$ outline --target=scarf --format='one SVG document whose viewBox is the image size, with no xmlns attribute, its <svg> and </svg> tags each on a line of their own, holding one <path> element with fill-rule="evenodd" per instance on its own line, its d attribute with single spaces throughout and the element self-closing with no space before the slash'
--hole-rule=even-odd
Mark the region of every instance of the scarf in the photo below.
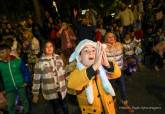
<svg viewBox="0 0 165 114">
<path fill-rule="evenodd" d="M 103 87 L 104 91 L 112 96 L 115 96 L 115 93 L 113 88 L 110 82 L 109 81 L 107 76 L 106 73 L 105 68 L 104 70 L 103 66 L 100 66 L 99 69 L 99 76 L 101 80 L 101 83 Z M 93 104 L 94 99 L 93 90 L 92 81 L 90 81 L 88 85 L 85 89 L 86 97 L 87 95 L 87 100 L 89 104 Z M 79 58 L 76 58 L 77 62 L 77 68 L 80 70 L 84 69 L 86 67 L 82 64 L 81 64 L 79 60 L 77 59 Z"/>
</svg>

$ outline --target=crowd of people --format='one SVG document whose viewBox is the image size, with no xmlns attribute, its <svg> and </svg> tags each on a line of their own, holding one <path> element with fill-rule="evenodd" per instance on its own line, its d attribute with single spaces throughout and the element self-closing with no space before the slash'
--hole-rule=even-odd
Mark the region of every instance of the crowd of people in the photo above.
<svg viewBox="0 0 165 114">
<path fill-rule="evenodd" d="M 117 113 L 117 107 L 116 96 L 120 96 L 121 99 L 118 99 L 128 112 L 134 112 L 128 101 L 127 93 L 125 83 L 125 78 L 131 78 L 135 72 L 140 71 L 141 65 L 146 63 L 149 59 L 150 66 L 158 73 L 161 68 L 165 67 L 165 4 L 163 0 L 156 1 L 152 0 L 145 1 L 141 0 L 138 0 L 138 2 L 130 5 L 122 3 L 120 5 L 115 11 L 116 15 L 109 20 L 90 7 L 83 15 L 79 9 L 74 8 L 69 19 L 69 21 L 61 18 L 54 18 L 49 11 L 45 11 L 43 27 L 36 23 L 34 17 L 28 17 L 16 23 L 12 23 L 5 15 L 0 20 L 0 102 L 0 114 L 12 114 L 21 113 L 25 114 L 36 113 L 32 103 L 37 105 L 44 104 L 41 113 L 58 114 L 69 114 L 68 102 L 78 102 L 79 113 L 113 114 Z M 116 93 L 116 89 L 119 89 L 119 94 Z M 67 97 L 70 95 L 75 97 Z"/>
</svg>

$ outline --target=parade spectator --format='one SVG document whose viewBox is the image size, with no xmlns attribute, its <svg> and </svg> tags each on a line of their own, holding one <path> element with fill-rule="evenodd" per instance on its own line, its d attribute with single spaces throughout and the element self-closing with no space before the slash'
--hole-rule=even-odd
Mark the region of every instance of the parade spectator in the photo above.
<svg viewBox="0 0 165 114">
<path fill-rule="evenodd" d="M 117 41 L 121 42 L 122 44 L 124 37 L 124 30 L 122 26 L 118 26 L 116 30 L 115 29 L 115 33 L 117 37 Z"/>
<path fill-rule="evenodd" d="M 153 25 L 154 23 L 154 14 L 153 7 L 151 3 L 148 3 L 146 6 L 146 8 L 143 22 L 143 28 L 144 30 L 148 28 L 150 26 L 148 25 Z M 146 32 L 146 31 L 145 30 L 145 32 Z"/>
<path fill-rule="evenodd" d="M 121 11 L 117 14 L 116 19 L 119 19 L 120 21 L 122 26 L 124 27 L 124 31 L 126 31 L 127 32 L 132 30 L 132 27 L 134 23 L 134 16 L 132 10 L 128 8 L 128 6 L 123 3 L 121 6 Z"/>
<path fill-rule="evenodd" d="M 133 38 L 132 37 L 131 33 L 126 33 L 128 34 L 125 34 L 123 45 L 124 55 L 125 64 L 124 62 L 126 69 L 125 68 L 126 74 L 132 75 L 131 74 L 133 73 L 131 72 L 136 72 L 137 70 L 137 62 L 138 64 L 137 59 L 135 52 L 135 47 L 136 49 L 135 45 L 136 46 Z"/>
<path fill-rule="evenodd" d="M 111 33 L 112 32 L 107 32 L 106 35 L 106 46 L 107 44 L 106 52 L 108 59 L 108 61 L 115 61 L 121 70 L 123 69 L 123 47 L 121 43 L 116 41 L 117 38 L 116 38 L 115 34 Z M 115 87 L 116 83 L 118 85 L 121 98 L 121 102 L 124 107 L 129 111 L 127 112 L 134 112 L 134 110 L 129 106 L 127 96 L 125 83 L 125 79 L 123 74 L 119 75 L 121 76 L 115 76 L 111 77 L 110 75 L 110 82 L 111 82 L 113 87 Z"/>
<path fill-rule="evenodd" d="M 48 30 L 49 38 L 47 39 L 50 39 L 54 44 L 56 46 L 56 50 L 62 49 L 61 48 L 61 39 L 59 38 L 57 38 L 57 32 L 59 31 L 60 27 L 60 26 L 56 24 L 52 17 L 49 17 L 48 24 Z"/>
<path fill-rule="evenodd" d="M 88 39 L 94 41 L 95 41 L 95 36 L 96 26 L 92 25 L 90 25 L 90 23 L 89 19 L 84 16 L 83 17 L 80 24 L 79 22 L 78 22 L 76 18 L 77 18 L 78 11 L 75 9 L 73 11 L 74 18 L 73 16 L 72 20 L 73 24 L 75 27 L 77 31 L 77 42 L 79 42 L 84 39 Z"/>
<path fill-rule="evenodd" d="M 161 42 L 154 46 L 153 49 L 153 63 L 152 61 L 155 70 L 158 71 L 159 71 L 160 67 L 161 65 L 162 67 L 163 62 L 165 59 L 165 41 L 161 41 Z"/>
<path fill-rule="evenodd" d="M 98 14 L 97 17 L 96 22 L 97 20 L 97 24 L 102 24 L 103 26 L 103 18 L 101 14 Z"/>
<path fill-rule="evenodd" d="M 21 55 L 20 55 L 23 60 L 24 60 L 31 70 L 32 73 L 34 69 L 34 66 L 38 58 L 38 55 L 40 51 L 40 44 L 39 40 L 35 37 L 34 38 L 33 33 L 27 30 L 24 30 L 23 33 L 23 39 L 22 39 L 23 41 L 22 46 L 22 50 Z"/>
<path fill-rule="evenodd" d="M 73 30 L 68 23 L 63 22 L 61 27 L 59 31 L 57 33 L 57 37 L 61 39 L 61 45 L 62 53 L 63 51 L 66 59 L 67 59 L 66 61 L 68 64 L 68 60 L 70 56 L 70 55 L 72 52 L 76 44 L 76 37 L 74 32 L 73 31 Z"/>
<path fill-rule="evenodd" d="M 52 105 L 54 112 L 54 114 L 69 114 L 68 109 L 68 107 L 66 101 L 66 91 L 67 93 L 66 83 L 65 78 L 66 80 L 64 68 L 63 70 L 64 65 L 63 61 L 60 56 L 54 53 L 55 50 L 54 49 L 53 43 L 50 41 L 46 41 L 44 47 L 43 54 L 35 66 L 33 82 L 32 90 L 33 96 L 33 102 L 36 103 L 37 103 L 39 99 L 40 101 L 39 96 L 42 96 L 46 103 Z M 41 88 L 41 92 L 40 90 Z"/>
<path fill-rule="evenodd" d="M 88 18 L 91 25 L 95 25 L 96 27 L 97 23 L 96 17 L 97 15 L 97 13 L 90 5 L 89 9 L 85 14 L 86 18 Z"/>
<path fill-rule="evenodd" d="M 6 97 L 7 101 L 8 109 L 9 114 L 16 114 L 15 107 L 16 109 L 15 105 L 17 94 L 20 98 L 24 109 L 24 113 L 27 114 L 29 113 L 29 104 L 26 96 L 25 89 L 26 86 L 29 82 L 30 84 L 30 73 L 28 69 L 25 65 L 23 61 L 19 58 L 16 58 L 10 55 L 11 51 L 10 47 L 9 46 L 5 44 L 1 44 L 0 49 L 0 59 L 1 57 L 0 66 L 0 72 L 2 77 L 4 89 L 3 91 L 5 92 Z"/>
<path fill-rule="evenodd" d="M 144 14 L 144 9 L 143 0 L 138 0 L 137 7 L 139 13 L 140 13 L 139 17 L 141 18 L 139 19 L 142 19 Z"/>
<path fill-rule="evenodd" d="M 98 24 L 97 26 L 96 33 L 96 41 L 104 42 L 102 41 L 104 41 L 104 37 L 106 32 L 106 30 L 104 29 L 102 24 Z"/>
<path fill-rule="evenodd" d="M 107 59 L 106 54 L 103 47 L 101 43 L 97 43 L 87 39 L 83 39 L 77 46 L 72 54 L 69 59 L 70 63 L 76 60 L 76 69 L 72 71 L 68 77 L 68 88 L 73 90 L 77 92 L 77 97 L 80 109 L 82 114 L 92 113 L 93 114 L 102 114 L 100 113 L 107 114 L 114 114 L 116 113 L 112 96 L 114 96 L 114 91 L 107 78 L 106 71 L 109 73 L 113 72 L 113 63 L 109 63 Z M 113 90 L 109 93 L 107 89 Z"/>
<path fill-rule="evenodd" d="M 17 58 L 19 58 L 19 53 L 18 42 L 16 38 L 16 37 L 13 36 L 13 35 L 9 35 L 7 36 L 3 36 L 3 38 L 2 42 L 5 43 L 10 47 L 11 47 L 11 51 L 10 55 L 15 56 Z"/>
<path fill-rule="evenodd" d="M 44 15 L 43 24 L 43 29 L 44 27 L 43 31 L 44 33 L 43 34 L 45 38 L 45 39 L 49 39 L 49 29 L 48 25 L 49 21 L 49 17 L 51 17 L 49 11 L 45 10 L 47 11 L 44 11 Z"/>
<path fill-rule="evenodd" d="M 42 46 L 45 39 L 45 37 L 43 37 L 44 33 L 43 34 L 43 30 L 40 25 L 36 23 L 34 19 L 32 17 L 28 17 L 25 21 L 25 25 L 24 28 L 33 33 L 34 37 L 36 37 L 39 41 L 41 45 Z M 44 29 L 46 29 L 45 27 Z"/>
<path fill-rule="evenodd" d="M 163 23 L 163 19 L 164 13 L 163 15 L 163 10 L 159 9 L 158 9 L 154 11 L 156 12 L 154 14 L 155 18 L 155 23 L 154 21 L 155 25 L 155 29 L 162 28 L 163 26 L 162 27 Z"/>
</svg>

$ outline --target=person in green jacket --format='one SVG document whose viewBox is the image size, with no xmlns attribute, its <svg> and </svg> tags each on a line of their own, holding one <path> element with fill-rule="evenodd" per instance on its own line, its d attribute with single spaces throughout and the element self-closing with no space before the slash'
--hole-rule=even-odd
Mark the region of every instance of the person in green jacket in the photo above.
<svg viewBox="0 0 165 114">
<path fill-rule="evenodd" d="M 15 109 L 15 105 L 16 97 L 19 96 L 21 100 L 24 109 L 24 113 L 27 114 L 29 111 L 29 105 L 28 100 L 26 96 L 25 90 L 25 86 L 26 86 L 29 81 L 30 83 L 30 73 L 28 69 L 20 58 L 16 58 L 10 55 L 11 50 L 9 46 L 5 44 L 1 44 L 0 47 L 0 72 L 3 83 L 3 90 L 6 96 L 8 106 L 8 110 L 9 114 L 16 114 Z"/>
</svg>

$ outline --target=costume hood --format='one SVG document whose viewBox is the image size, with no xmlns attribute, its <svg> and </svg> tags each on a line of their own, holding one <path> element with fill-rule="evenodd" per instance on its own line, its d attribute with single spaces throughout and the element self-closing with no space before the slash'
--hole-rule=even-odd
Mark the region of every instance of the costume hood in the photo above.
<svg viewBox="0 0 165 114">
<path fill-rule="evenodd" d="M 85 40 L 80 41 L 78 45 L 76 46 L 75 50 L 71 55 L 69 59 L 69 62 L 71 62 L 77 59 L 78 56 L 82 49 L 87 45 L 91 45 L 95 47 L 96 47 L 97 43 L 93 41 L 87 39 L 83 39 Z"/>
</svg>

